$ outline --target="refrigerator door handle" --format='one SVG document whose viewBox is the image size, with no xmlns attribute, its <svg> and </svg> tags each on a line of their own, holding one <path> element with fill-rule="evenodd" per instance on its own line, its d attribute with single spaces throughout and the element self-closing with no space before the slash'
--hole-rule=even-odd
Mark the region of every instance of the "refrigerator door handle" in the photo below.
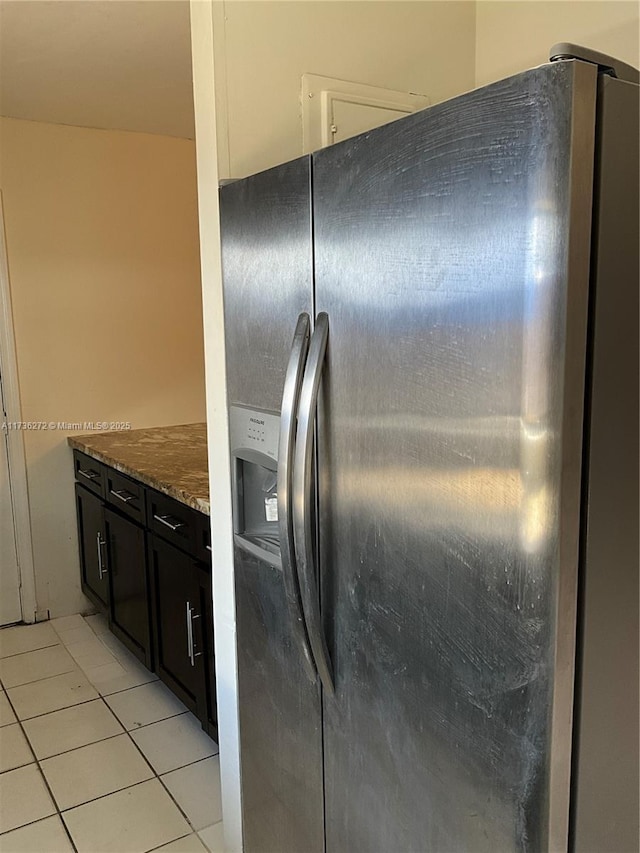
<svg viewBox="0 0 640 853">
<path fill-rule="evenodd" d="M 313 437 L 318 395 L 325 355 L 328 335 L 328 315 L 323 312 L 318 315 L 309 348 L 309 353 L 300 395 L 296 441 L 293 484 L 294 538 L 298 578 L 309 639 L 319 675 L 326 691 L 332 694 L 334 690 L 332 666 L 322 627 L 312 526 L 312 491 Z"/>
<path fill-rule="evenodd" d="M 292 477 L 296 418 L 304 367 L 309 345 L 310 319 L 308 313 L 301 313 L 298 318 L 285 378 L 281 409 L 278 454 L 277 485 L 277 501 L 282 569 L 286 598 L 294 634 L 302 651 L 305 669 L 311 681 L 316 682 L 316 670 L 305 625 L 300 592 L 295 567 L 295 556 L 291 507 L 292 499 Z"/>
</svg>

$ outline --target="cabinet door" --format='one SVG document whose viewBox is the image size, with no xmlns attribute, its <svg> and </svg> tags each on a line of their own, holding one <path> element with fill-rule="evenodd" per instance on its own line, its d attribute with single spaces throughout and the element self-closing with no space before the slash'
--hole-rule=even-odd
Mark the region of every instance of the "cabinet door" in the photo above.
<svg viewBox="0 0 640 853">
<path fill-rule="evenodd" d="M 104 513 L 108 555 L 107 566 L 110 577 L 111 593 L 111 603 L 110 614 L 112 631 L 146 666 L 151 667 L 151 656 L 144 535 L 144 530 L 136 524 L 106 507 Z"/>
<path fill-rule="evenodd" d="M 202 708 L 203 658 L 199 645 L 201 616 L 199 606 L 199 589 L 196 581 L 195 568 L 192 558 L 152 534 L 149 539 L 149 561 L 152 596 L 152 607 L 156 656 L 156 671 L 161 680 L 183 701 L 188 708 L 199 715 Z"/>
<path fill-rule="evenodd" d="M 202 652 L 202 691 L 200 699 L 200 707 L 197 712 L 205 730 L 217 741 L 218 739 L 214 646 L 211 563 L 203 563 L 197 562 L 196 567 L 198 581 L 199 603 L 198 618 L 194 624 L 196 643 L 196 652 Z"/>
<path fill-rule="evenodd" d="M 103 610 L 109 609 L 109 586 L 105 560 L 106 556 L 105 544 L 106 540 L 102 501 L 97 496 L 80 485 L 75 486 L 80 561 L 81 567 L 81 584 L 84 594 L 98 607 Z"/>
</svg>

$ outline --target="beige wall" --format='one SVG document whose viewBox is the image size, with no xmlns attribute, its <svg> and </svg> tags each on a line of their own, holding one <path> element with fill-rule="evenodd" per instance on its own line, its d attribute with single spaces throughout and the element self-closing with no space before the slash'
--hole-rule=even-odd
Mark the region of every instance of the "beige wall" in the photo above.
<svg viewBox="0 0 640 853">
<path fill-rule="evenodd" d="M 96 130 L 0 118 L 0 183 L 3 191 L 8 253 L 23 421 L 130 421 L 133 428 L 205 420 L 204 371 L 194 142 L 144 134 Z M 71 456 L 64 430 L 25 433 L 38 608 L 59 617 L 88 607 L 80 591 Z"/>
<path fill-rule="evenodd" d="M 637 66 L 639 61 L 639 3 L 610 0 L 482 0 L 475 2 L 419 0 L 388 0 L 381 2 L 294 0 L 229 0 L 214 3 L 216 93 L 220 177 L 241 177 L 303 154 L 300 91 L 302 74 L 306 72 L 428 95 L 433 103 L 547 61 L 549 48 L 558 41 L 571 41 L 609 53 Z"/>
<path fill-rule="evenodd" d="M 218 5 L 215 26 L 216 79 L 221 177 L 240 177 L 302 155 L 302 131 L 300 97 L 301 77 L 305 72 L 427 95 L 433 104 L 474 87 L 475 59 L 475 2 L 404 2 L 400 0 L 381 2 L 320 2 L 301 0 L 290 2 L 245 2 L 241 0 L 229 0 Z"/>
<path fill-rule="evenodd" d="M 519 0 L 500 2 L 478 0 L 476 17 L 476 85 L 480 86 L 548 61 L 550 47 L 559 42 L 572 42 L 609 54 L 638 67 L 639 51 L 640 4 L 633 2 L 575 0 L 551 2 L 547 0 Z"/>
</svg>

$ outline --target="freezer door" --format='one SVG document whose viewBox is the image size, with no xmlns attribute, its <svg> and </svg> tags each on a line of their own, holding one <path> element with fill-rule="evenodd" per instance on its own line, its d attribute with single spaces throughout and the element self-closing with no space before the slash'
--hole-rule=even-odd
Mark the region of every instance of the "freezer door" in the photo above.
<svg viewBox="0 0 640 853">
<path fill-rule="evenodd" d="M 239 710 L 244 850 L 248 853 L 269 851 L 323 853 L 323 815 L 320 700 L 318 684 L 310 679 L 299 637 L 291 620 L 280 559 L 264 559 L 236 546 L 234 562 L 236 602 Z M 248 450 L 248 438 L 241 454 L 242 464 L 252 471 L 245 483 L 256 484 L 273 460 L 258 464 L 265 452 L 261 439 L 265 422 L 278 419 L 258 416 L 266 410 L 279 415 L 288 362 L 299 314 L 312 315 L 312 267 L 309 157 L 226 186 L 221 191 L 221 212 L 228 394 L 230 405 L 242 404 L 254 411 L 256 426 L 246 432 L 256 443 L 254 456 Z M 274 511 L 274 474 L 265 488 L 261 507 Z M 254 502 L 250 520 L 234 519 L 238 531 L 250 522 L 257 529 L 259 502 Z M 264 515 L 265 531 L 272 516 Z"/>
<path fill-rule="evenodd" d="M 310 192 L 310 157 L 304 157 L 223 187 L 220 191 L 220 204 L 228 399 L 230 405 L 243 405 L 259 410 L 280 411 L 285 375 L 297 319 L 301 312 L 312 312 L 313 291 Z"/>
<path fill-rule="evenodd" d="M 546 66 L 489 86 L 316 154 L 313 167 L 317 311 L 329 314 L 327 357 L 318 422 L 322 613 L 335 682 L 335 695 L 323 695 L 326 847 L 327 853 L 562 850 L 567 842 L 576 567 L 579 537 L 581 450 L 595 108 L 596 69 L 575 61 Z"/>
<path fill-rule="evenodd" d="M 281 572 L 236 546 L 234 559 L 235 573 L 241 775 L 244 853 L 281 853 L 323 853 L 323 819 L 321 729 L 319 688 L 311 683 L 303 666 L 303 660 L 291 630 Z"/>
</svg>

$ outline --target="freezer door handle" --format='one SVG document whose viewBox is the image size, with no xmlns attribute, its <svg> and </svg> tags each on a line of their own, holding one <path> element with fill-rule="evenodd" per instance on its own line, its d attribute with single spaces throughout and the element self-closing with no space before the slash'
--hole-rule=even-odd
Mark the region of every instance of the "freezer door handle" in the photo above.
<svg viewBox="0 0 640 853">
<path fill-rule="evenodd" d="M 291 508 L 292 496 L 291 488 L 297 411 L 305 361 L 309 347 L 310 319 L 308 314 L 302 312 L 298 318 L 285 378 L 281 409 L 278 456 L 277 485 L 277 497 L 281 559 L 286 598 L 294 634 L 302 651 L 305 669 L 310 679 L 316 683 L 316 670 L 305 625 L 300 592 L 295 567 L 295 557 Z"/>
<path fill-rule="evenodd" d="M 294 463 L 293 496 L 294 540 L 299 585 L 308 634 L 316 666 L 324 687 L 330 693 L 334 692 L 332 667 L 322 627 L 312 526 L 313 488 L 312 472 L 313 468 L 314 428 L 318 396 L 328 337 L 328 315 L 324 312 L 317 315 L 316 324 L 309 346 L 309 352 L 300 394 Z"/>
</svg>

